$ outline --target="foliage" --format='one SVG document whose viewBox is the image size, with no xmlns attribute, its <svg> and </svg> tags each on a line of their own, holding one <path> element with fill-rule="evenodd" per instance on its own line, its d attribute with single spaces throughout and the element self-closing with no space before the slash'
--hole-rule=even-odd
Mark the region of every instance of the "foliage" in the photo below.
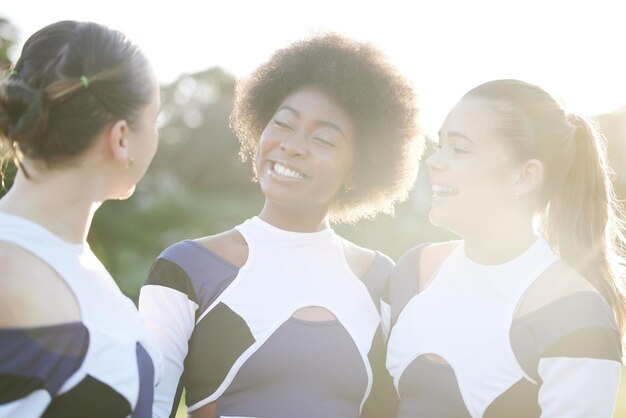
<svg viewBox="0 0 626 418">
<path fill-rule="evenodd" d="M 7 19 L 0 17 L 0 73 L 8 69 L 11 65 L 11 61 L 9 57 L 10 51 L 15 45 L 17 41 L 18 36 L 17 35 L 18 31 Z"/>
</svg>

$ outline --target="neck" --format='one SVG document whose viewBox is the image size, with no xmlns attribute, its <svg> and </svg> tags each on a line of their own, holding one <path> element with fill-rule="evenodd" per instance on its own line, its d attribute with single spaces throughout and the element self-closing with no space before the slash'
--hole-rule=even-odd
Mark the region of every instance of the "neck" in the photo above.
<svg viewBox="0 0 626 418">
<path fill-rule="evenodd" d="M 100 204 L 95 192 L 94 181 L 89 181 L 88 177 L 79 175 L 71 170 L 51 170 L 43 175 L 36 176 L 31 179 L 27 179 L 19 172 L 11 189 L 0 201 L 0 211 L 19 216 L 32 221 L 44 227 L 63 240 L 73 243 L 85 243 L 94 213 Z"/>
<path fill-rule="evenodd" d="M 304 208 L 300 207 L 288 208 L 276 205 L 266 199 L 265 204 L 259 216 L 264 221 L 278 228 L 289 231 L 298 232 L 316 232 L 328 227 L 328 212 L 327 208 Z"/>
<path fill-rule="evenodd" d="M 502 264 L 512 260 L 528 249 L 537 239 L 531 218 L 525 222 L 495 223 L 483 228 L 462 235 L 465 243 L 465 253 L 470 259 L 480 264 L 493 265 Z"/>
</svg>

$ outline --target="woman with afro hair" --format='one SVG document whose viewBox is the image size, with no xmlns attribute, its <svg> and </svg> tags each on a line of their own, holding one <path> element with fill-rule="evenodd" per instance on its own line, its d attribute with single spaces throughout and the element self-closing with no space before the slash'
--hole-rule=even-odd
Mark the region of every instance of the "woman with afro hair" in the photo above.
<svg viewBox="0 0 626 418">
<path fill-rule="evenodd" d="M 154 263 L 140 297 L 140 312 L 159 340 L 164 353 L 166 378 L 155 390 L 155 417 L 174 416 L 183 387 L 186 392 L 186 403 L 191 417 L 296 417 L 355 418 L 366 412 L 383 342 L 377 302 L 393 262 L 380 252 L 360 247 L 334 233 L 329 222 L 353 222 L 382 213 L 391 214 L 396 203 L 405 199 L 415 180 L 422 143 L 419 136 L 414 92 L 408 82 L 374 46 L 335 34 L 324 34 L 305 39 L 278 51 L 237 86 L 231 124 L 240 141 L 242 159 L 250 159 L 266 201 L 260 213 L 232 229 L 216 235 L 179 242 L 166 249 Z"/>
</svg>

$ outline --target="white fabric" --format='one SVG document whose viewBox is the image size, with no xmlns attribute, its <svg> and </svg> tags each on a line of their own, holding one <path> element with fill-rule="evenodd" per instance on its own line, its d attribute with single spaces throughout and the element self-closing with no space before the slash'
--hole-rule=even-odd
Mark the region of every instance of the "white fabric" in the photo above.
<svg viewBox="0 0 626 418">
<path fill-rule="evenodd" d="M 515 259 L 502 265 L 488 266 L 477 264 L 466 257 L 462 242 L 444 262 L 430 284 L 408 302 L 391 331 L 388 347 L 387 365 L 397 390 L 401 376 L 410 363 L 421 355 L 432 353 L 442 357 L 454 369 L 465 404 L 473 417 L 481 417 L 489 404 L 499 395 L 523 377 L 524 373 L 515 358 L 509 341 L 509 332 L 516 308 L 523 294 L 534 280 L 550 265 L 558 259 L 544 240 L 539 238 L 527 251 Z"/>
<path fill-rule="evenodd" d="M 159 343 L 163 353 L 163 376 L 159 385 L 155 388 L 154 397 L 153 418 L 166 418 L 170 416 L 172 405 L 184 367 L 184 360 L 188 351 L 188 341 L 191 337 L 195 322 L 195 311 L 199 308 L 196 303 L 188 299 L 187 295 L 176 290 L 162 286 L 154 285 L 146 285 L 141 288 L 139 302 L 140 314 L 144 319 L 146 326 L 154 335 Z"/>
<path fill-rule="evenodd" d="M 541 418 L 612 418 L 620 380 L 621 364 L 616 361 L 601 359 L 553 357 L 540 359 L 538 371 L 542 381 L 538 396 L 538 402 L 542 411 Z M 563 396 L 564 392 L 568 396 Z"/>
<path fill-rule="evenodd" d="M 236 362 L 217 391 L 207 398 L 189 407 L 191 412 L 217 399 L 229 386 L 241 366 L 272 334 L 282 324 L 286 321 L 299 309 L 310 306 L 320 306 L 333 313 L 353 339 L 362 357 L 368 376 L 368 385 L 362 401 L 361 408 L 369 394 L 372 383 L 372 372 L 367 356 L 376 330 L 380 322 L 379 315 L 366 287 L 360 279 L 356 277 L 347 264 L 340 239 L 330 228 L 315 233 L 300 233 L 281 230 L 266 223 L 255 216 L 236 228 L 248 243 L 248 259 L 232 283 L 212 304 L 203 316 L 221 301 L 246 321 L 256 341 Z"/>
<path fill-rule="evenodd" d="M 391 306 L 387 303 L 380 299 L 380 305 L 381 325 L 382 331 L 386 341 L 389 335 L 391 324 Z"/>
<path fill-rule="evenodd" d="M 40 389 L 32 392 L 23 398 L 16 401 L 0 405 L 0 417 L 5 418 L 28 417 L 40 417 L 44 412 L 51 400 L 50 394 L 44 389 Z"/>
<path fill-rule="evenodd" d="M 76 385 L 88 374 L 106 383 L 127 399 L 133 411 L 137 403 L 139 391 L 139 380 L 136 357 L 136 343 L 140 342 L 152 359 L 155 370 L 155 384 L 160 380 L 162 365 L 161 354 L 154 340 L 145 327 L 132 301 L 124 296 L 117 285 L 103 266 L 92 252 L 87 244 L 72 244 L 61 239 L 39 225 L 17 216 L 0 213 L 0 240 L 7 241 L 26 249 L 46 263 L 64 280 L 75 295 L 81 314 L 81 321 L 89 331 L 89 345 L 83 364 L 61 387 L 60 393 L 66 392 Z"/>
</svg>

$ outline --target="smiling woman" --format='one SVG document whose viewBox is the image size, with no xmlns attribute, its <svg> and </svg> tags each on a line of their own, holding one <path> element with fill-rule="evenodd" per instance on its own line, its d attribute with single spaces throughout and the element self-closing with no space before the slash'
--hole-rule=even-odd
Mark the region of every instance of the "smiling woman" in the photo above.
<svg viewBox="0 0 626 418">
<path fill-rule="evenodd" d="M 624 294 L 624 231 L 609 175 L 603 139 L 585 119 L 566 112 L 548 93 L 536 86 L 516 80 L 496 80 L 479 86 L 467 93 L 448 115 L 440 130 L 439 150 L 426 161 L 434 188 L 430 220 L 462 236 L 462 241 L 423 245 L 407 252 L 392 271 L 387 298 L 392 326 L 389 339 L 387 364 L 401 399 L 398 418 L 421 416 L 490 417 L 589 417 L 608 418 L 612 417 L 620 376 L 626 305 Z"/>
<path fill-rule="evenodd" d="M 374 46 L 331 34 L 304 40 L 278 51 L 237 87 L 232 125 L 240 140 L 242 155 L 250 158 L 266 202 L 259 215 L 224 233 L 172 245 L 156 260 L 140 296 L 140 310 L 150 328 L 159 336 L 166 360 L 168 378 L 156 390 L 156 417 L 174 416 L 181 388 L 185 387 L 188 410 L 193 417 L 300 417 L 354 418 L 368 415 L 380 417 L 387 413 L 374 410 L 373 395 L 379 372 L 384 372 L 381 325 L 377 308 L 383 284 L 393 262 L 378 251 L 362 248 L 334 234 L 328 221 L 352 221 L 392 210 L 395 203 L 405 198 L 415 179 L 422 142 L 418 134 L 414 94 L 409 84 Z"/>
</svg>

